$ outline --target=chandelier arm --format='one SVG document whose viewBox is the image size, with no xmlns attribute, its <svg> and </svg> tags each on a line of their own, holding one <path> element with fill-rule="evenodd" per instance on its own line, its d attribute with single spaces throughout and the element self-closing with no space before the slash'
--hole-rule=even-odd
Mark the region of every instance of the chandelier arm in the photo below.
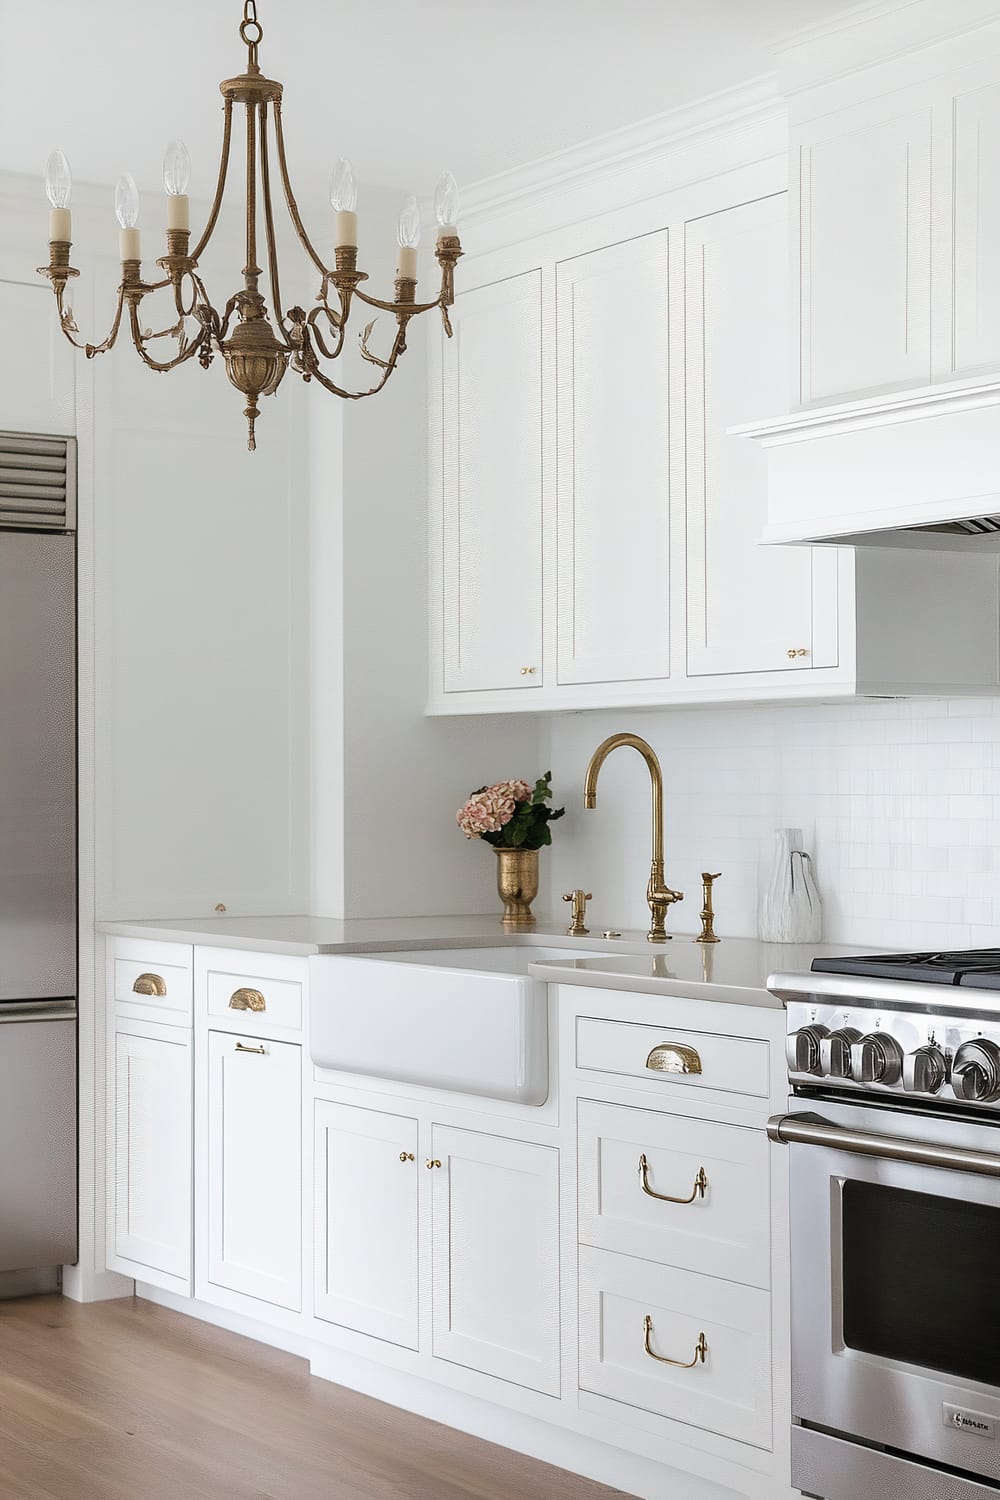
<svg viewBox="0 0 1000 1500">
<path fill-rule="evenodd" d="M 341 354 L 344 345 L 346 330 L 346 324 L 338 319 L 336 313 L 324 304 L 311 311 L 307 320 L 316 343 L 324 358 L 331 360 L 336 359 Z M 318 325 L 318 319 L 321 314 L 325 314 L 331 326 L 337 333 L 336 347 L 332 350 L 328 348 Z"/>
<path fill-rule="evenodd" d="M 256 263 L 257 244 L 256 225 L 257 206 L 256 119 L 254 104 L 248 101 L 246 108 L 246 260 L 244 274 L 247 290 L 256 292 L 260 269 Z"/>
<path fill-rule="evenodd" d="M 135 348 L 140 357 L 149 368 L 161 372 L 168 372 L 186 362 L 197 354 L 205 341 L 206 331 L 204 326 L 198 334 L 182 352 L 170 361 L 159 362 L 147 353 L 145 346 L 146 336 L 142 332 L 138 316 L 138 303 L 130 302 L 129 312 L 132 337 Z"/>
<path fill-rule="evenodd" d="M 267 101 L 260 101 L 260 125 L 259 129 L 261 182 L 269 272 L 271 285 L 273 315 L 285 339 L 286 344 L 291 347 L 289 331 L 283 314 L 271 189 L 267 126 Z"/>
<path fill-rule="evenodd" d="M 324 375 L 307 337 L 297 369 L 307 379 L 315 379 L 331 393 L 349 400 L 360 400 L 379 393 L 384 388 L 397 365 L 399 358 L 406 348 L 405 332 L 407 320 L 403 319 L 398 329 L 389 358 L 384 361 L 367 356 L 373 363 L 377 363 L 383 372 L 378 382 L 366 391 L 348 391 L 340 387 Z"/>
<path fill-rule="evenodd" d="M 119 333 L 125 301 L 125 289 L 123 283 L 119 288 L 115 315 L 111 329 L 103 341 L 96 345 L 80 341 L 72 335 L 79 331 L 71 308 L 64 307 L 64 288 L 57 288 L 56 293 L 57 308 L 61 327 L 64 335 L 74 348 L 85 353 L 88 360 L 113 348 Z"/>
<path fill-rule="evenodd" d="M 302 245 L 325 280 L 332 280 L 332 273 L 325 265 L 313 246 L 305 230 L 290 182 L 284 140 L 280 99 L 274 101 L 274 120 L 279 169 L 290 219 Z"/>
<path fill-rule="evenodd" d="M 224 196 L 228 172 L 231 147 L 232 121 L 232 99 L 226 96 L 224 108 L 224 131 L 219 173 L 216 191 L 207 224 L 201 238 L 191 254 L 192 263 L 198 261 L 214 233 Z"/>
<path fill-rule="evenodd" d="M 183 298 L 183 286 L 184 276 L 180 277 L 174 284 L 175 296 L 175 308 L 181 318 L 188 318 L 194 316 L 195 310 L 199 300 L 198 284 L 192 272 L 187 272 L 187 277 L 192 284 L 191 304 L 185 308 Z"/>
<path fill-rule="evenodd" d="M 373 297 L 355 288 L 354 295 L 366 305 L 395 314 L 399 313 L 401 305 L 397 302 L 388 302 Z M 421 304 L 411 303 L 405 304 L 405 312 L 409 315 L 416 315 L 443 306 L 442 294 L 432 301 Z"/>
</svg>

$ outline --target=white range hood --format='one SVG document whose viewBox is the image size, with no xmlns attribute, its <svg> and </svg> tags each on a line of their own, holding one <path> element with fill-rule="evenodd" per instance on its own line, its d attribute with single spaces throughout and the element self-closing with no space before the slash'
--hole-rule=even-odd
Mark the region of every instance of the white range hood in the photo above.
<svg viewBox="0 0 1000 1500">
<path fill-rule="evenodd" d="M 768 474 L 768 523 L 761 540 L 773 544 L 800 543 L 1000 551 L 1000 376 L 887 394 L 840 405 L 806 410 L 788 416 L 732 429 L 733 434 L 758 441 L 766 452 Z"/>
</svg>

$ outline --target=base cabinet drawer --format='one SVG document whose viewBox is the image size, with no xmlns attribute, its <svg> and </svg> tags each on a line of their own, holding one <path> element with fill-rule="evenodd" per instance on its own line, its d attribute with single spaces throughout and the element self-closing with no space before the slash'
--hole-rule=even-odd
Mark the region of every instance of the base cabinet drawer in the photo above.
<svg viewBox="0 0 1000 1500">
<path fill-rule="evenodd" d="M 580 1249 L 580 1386 L 584 1390 L 765 1449 L 772 1444 L 770 1296 L 763 1291 L 584 1246 Z"/>
<path fill-rule="evenodd" d="M 315 1314 L 319 1318 L 410 1349 L 418 1348 L 418 1295 L 417 1250 L 419 1171 L 418 1123 L 414 1118 L 317 1100 L 315 1128 Z"/>
<path fill-rule="evenodd" d="M 307 968 L 307 960 L 294 957 L 201 947 L 196 950 L 196 987 L 212 1026 L 254 1031 L 262 1036 L 302 1030 Z"/>
<path fill-rule="evenodd" d="M 578 1107 L 579 1238 L 584 1243 L 712 1276 L 766 1288 L 770 1281 L 770 1186 L 768 1145 L 764 1132 L 694 1118 L 581 1100 Z"/>
<path fill-rule="evenodd" d="M 576 1059 L 578 1069 L 642 1079 L 661 1090 L 665 1096 L 682 1091 L 711 1089 L 762 1098 L 769 1095 L 769 1046 L 766 1041 L 665 1027 L 658 1027 L 587 1017 L 577 1018 Z"/>
<path fill-rule="evenodd" d="M 109 942 L 108 953 L 111 997 L 120 1014 L 131 1019 L 169 1025 L 190 1026 L 192 1022 L 192 1003 L 193 981 L 191 948 L 182 944 L 120 939 Z"/>
<path fill-rule="evenodd" d="M 223 1032 L 208 1032 L 208 1132 L 207 1275 L 210 1283 L 295 1311 L 301 1310 L 302 1214 L 301 1149 L 301 1049 L 298 1045 Z"/>
</svg>

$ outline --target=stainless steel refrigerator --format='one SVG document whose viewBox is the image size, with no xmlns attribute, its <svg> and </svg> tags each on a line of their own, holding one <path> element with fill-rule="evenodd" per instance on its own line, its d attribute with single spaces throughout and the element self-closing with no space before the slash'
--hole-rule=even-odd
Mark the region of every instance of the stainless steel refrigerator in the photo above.
<svg viewBox="0 0 1000 1500">
<path fill-rule="evenodd" d="M 77 1254 L 77 1003 L 76 596 L 75 536 L 53 529 L 60 521 L 43 513 L 38 531 L 9 529 L 26 518 L 9 496 L 29 479 L 6 452 L 0 433 L 0 1141 L 0 1272 L 55 1266 L 74 1261 Z"/>
</svg>

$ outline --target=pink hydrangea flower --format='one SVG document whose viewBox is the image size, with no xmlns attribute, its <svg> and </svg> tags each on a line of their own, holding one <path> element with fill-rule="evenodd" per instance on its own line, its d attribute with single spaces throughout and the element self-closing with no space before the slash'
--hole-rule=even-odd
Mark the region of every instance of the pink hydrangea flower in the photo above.
<svg viewBox="0 0 1000 1500">
<path fill-rule="evenodd" d="M 533 794 L 533 789 L 526 781 L 518 779 L 497 784 L 492 790 L 503 793 L 512 798 L 517 803 L 531 802 Z"/>
<path fill-rule="evenodd" d="M 458 825 L 468 838 L 479 838 L 485 832 L 498 832 L 514 816 L 515 800 L 505 792 L 503 785 L 499 784 L 475 793 L 457 813 L 456 818 Z"/>
</svg>

